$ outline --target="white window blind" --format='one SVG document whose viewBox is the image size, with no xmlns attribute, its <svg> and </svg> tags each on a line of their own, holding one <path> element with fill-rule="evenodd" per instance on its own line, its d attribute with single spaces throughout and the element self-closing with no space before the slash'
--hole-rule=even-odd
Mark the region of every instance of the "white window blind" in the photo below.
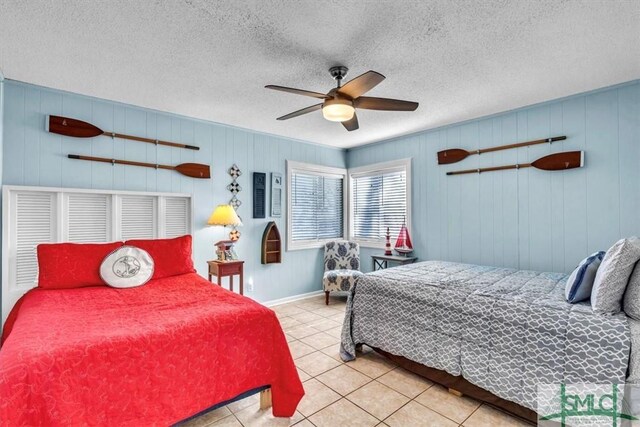
<svg viewBox="0 0 640 427">
<path fill-rule="evenodd" d="M 386 233 L 388 227 L 392 240 L 397 237 L 401 226 L 405 221 L 409 225 L 409 187 L 408 183 L 409 163 L 398 165 L 396 161 L 393 165 L 373 165 L 355 170 L 350 175 L 351 189 L 351 225 L 350 234 L 352 239 L 365 243 L 382 244 L 385 240 Z"/>
<path fill-rule="evenodd" d="M 294 173 L 291 179 L 292 193 L 291 197 L 292 209 L 292 237 L 293 241 L 323 240 L 343 237 L 343 178 L 329 177 L 299 173 Z"/>
<path fill-rule="evenodd" d="M 345 238 L 345 195 L 346 171 L 342 169 L 287 161 L 287 182 L 288 188 L 287 195 L 288 205 L 287 226 L 288 224 L 287 243 L 288 250 L 318 247 L 327 241 Z"/>
</svg>

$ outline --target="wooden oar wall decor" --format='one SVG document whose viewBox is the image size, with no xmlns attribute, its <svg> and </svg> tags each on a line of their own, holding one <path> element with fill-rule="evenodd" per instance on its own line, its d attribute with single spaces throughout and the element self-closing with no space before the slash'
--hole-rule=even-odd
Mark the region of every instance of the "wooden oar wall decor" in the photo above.
<svg viewBox="0 0 640 427">
<path fill-rule="evenodd" d="M 209 165 L 194 163 L 186 163 L 175 166 L 123 160 L 113 159 L 98 157 L 69 154 L 67 158 L 74 159 L 92 161 L 114 164 L 139 166 L 157 169 L 174 170 L 185 176 L 196 178 L 206 179 L 210 178 L 210 169 Z"/>
<path fill-rule="evenodd" d="M 569 152 L 563 152 L 551 154 L 538 159 L 530 163 L 518 164 L 514 164 L 502 166 L 482 168 L 471 169 L 447 172 L 447 175 L 454 175 L 478 173 L 505 170 L 533 167 L 538 169 L 551 171 L 556 170 L 563 170 L 582 167 L 584 163 L 584 152 L 580 151 L 573 151 Z"/>
<path fill-rule="evenodd" d="M 567 139 L 567 136 L 558 136 L 549 138 L 511 144 L 469 151 L 461 149 L 449 149 L 441 151 L 437 153 L 438 164 L 449 164 L 458 162 L 471 155 L 477 155 L 485 153 L 523 147 L 546 143 L 550 143 Z"/>
<path fill-rule="evenodd" d="M 199 150 L 199 147 L 190 145 L 165 141 L 156 139 L 134 136 L 112 132 L 104 131 L 97 127 L 89 123 L 80 120 L 59 116 L 51 115 L 46 119 L 47 131 L 70 137 L 87 138 L 104 135 L 114 138 L 124 139 L 153 144 L 193 150 Z"/>
</svg>

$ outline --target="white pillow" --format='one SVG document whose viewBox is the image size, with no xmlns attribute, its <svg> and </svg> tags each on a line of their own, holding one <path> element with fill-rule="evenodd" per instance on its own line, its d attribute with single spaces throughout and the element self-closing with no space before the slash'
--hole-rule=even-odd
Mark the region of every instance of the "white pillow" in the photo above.
<svg viewBox="0 0 640 427">
<path fill-rule="evenodd" d="M 622 239 L 617 242 L 607 251 L 602 262 L 597 271 L 591 295 L 591 304 L 594 311 L 603 314 L 615 314 L 621 311 L 624 293 L 635 265 L 640 259 L 640 240 L 636 237 L 629 237 L 631 238 Z"/>
<path fill-rule="evenodd" d="M 149 281 L 153 275 L 154 269 L 154 262 L 148 252 L 139 248 L 132 246 L 122 246 L 105 257 L 100 268 L 100 275 L 104 282 L 112 287 L 119 288 L 129 288 L 143 285 Z"/>
</svg>

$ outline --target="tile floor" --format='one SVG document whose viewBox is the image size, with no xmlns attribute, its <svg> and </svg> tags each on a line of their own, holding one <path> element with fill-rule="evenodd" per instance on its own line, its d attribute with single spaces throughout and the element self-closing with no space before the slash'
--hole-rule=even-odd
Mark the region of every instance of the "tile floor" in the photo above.
<svg viewBox="0 0 640 427">
<path fill-rule="evenodd" d="M 324 303 L 324 295 L 274 307 L 284 331 L 306 392 L 294 417 L 287 419 L 273 417 L 270 410 L 260 411 L 258 394 L 208 413 L 186 424 L 190 427 L 219 426 L 281 426 L 312 427 L 384 426 L 399 427 L 437 426 L 496 427 L 529 425 L 502 412 L 467 397 L 458 397 L 451 394 L 444 388 L 399 367 L 365 347 L 354 362 L 342 363 L 338 353 L 341 329 L 347 297 L 332 296 L 328 307 Z"/>
</svg>

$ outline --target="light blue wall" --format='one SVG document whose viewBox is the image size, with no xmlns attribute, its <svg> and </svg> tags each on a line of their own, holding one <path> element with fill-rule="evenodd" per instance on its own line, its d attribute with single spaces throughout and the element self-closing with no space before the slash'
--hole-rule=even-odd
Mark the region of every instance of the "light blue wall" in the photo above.
<svg viewBox="0 0 640 427">
<path fill-rule="evenodd" d="M 262 233 L 270 218 L 252 220 L 252 172 L 280 172 L 285 176 L 285 159 L 345 168 L 345 151 L 217 124 L 16 82 L 5 79 L 5 87 L 3 184 L 145 191 L 182 192 L 194 194 L 194 260 L 199 273 L 206 277 L 206 261 L 214 257 L 213 243 L 228 235 L 228 231 L 204 226 L 213 208 L 218 204 L 228 202 L 231 196 L 225 187 L 231 182 L 227 170 L 235 162 L 244 173 L 238 180 L 243 189 L 238 198 L 243 202 L 238 212 L 244 221 L 243 236 L 236 247 L 240 257 L 245 260 L 245 284 L 253 279 L 255 291 L 250 296 L 261 301 L 278 299 L 321 289 L 322 257 L 320 249 L 284 252 L 282 264 L 262 265 L 259 260 Z M 45 132 L 45 118 L 47 114 L 62 115 L 88 121 L 105 130 L 181 142 L 202 147 L 198 152 L 194 151 L 119 140 L 112 141 L 106 137 L 87 139 L 68 138 Z M 212 180 L 201 180 L 184 177 L 177 172 L 70 160 L 65 157 L 70 153 L 174 165 L 186 162 L 211 164 Z M 286 240 L 285 215 L 275 221 Z"/>
<path fill-rule="evenodd" d="M 421 260 L 436 259 L 529 269 L 568 272 L 586 255 L 598 250 L 605 250 L 621 236 L 640 235 L 640 80 L 623 85 L 546 103 L 350 150 L 346 153 L 348 166 L 353 167 L 408 157 L 413 157 L 412 197 L 413 239 L 416 254 Z M 544 172 L 532 168 L 475 175 L 446 176 L 445 171 L 519 163 L 526 163 L 553 152 L 584 149 L 586 161 L 585 168 L 559 172 Z M 437 165 L 436 152 L 448 148 L 462 148 L 468 150 L 542 138 L 567 134 L 567 141 L 473 156 L 453 165 Z M 365 267 L 370 268 L 368 255 L 381 250 L 364 249 Z"/>
</svg>

